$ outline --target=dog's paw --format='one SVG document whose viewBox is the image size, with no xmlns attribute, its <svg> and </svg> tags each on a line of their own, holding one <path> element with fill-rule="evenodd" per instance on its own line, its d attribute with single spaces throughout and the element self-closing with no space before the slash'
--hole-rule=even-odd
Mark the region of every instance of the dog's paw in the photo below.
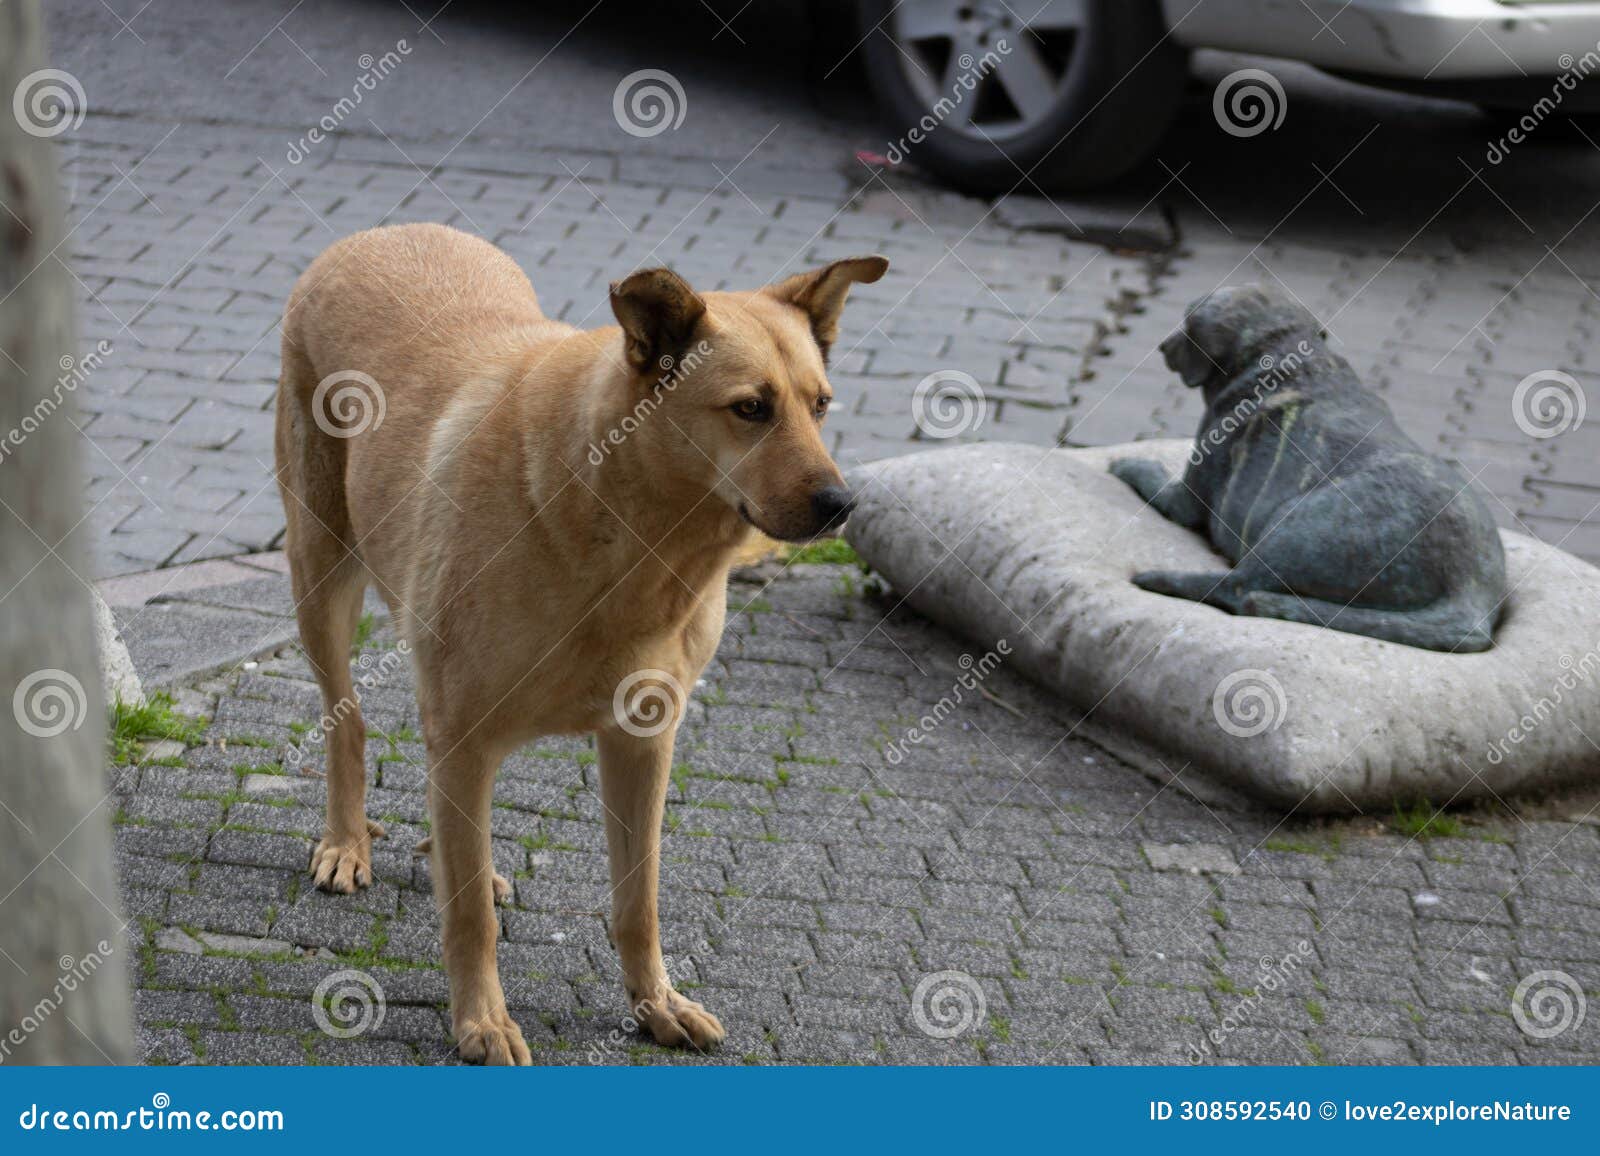
<svg viewBox="0 0 1600 1156">
<path fill-rule="evenodd" d="M 664 1046 L 676 1046 L 706 1051 L 722 1042 L 727 1034 L 719 1020 L 700 1004 L 668 989 L 664 1000 L 640 1002 L 633 1011 L 637 1020 L 650 1031 L 656 1042 Z"/>
<path fill-rule="evenodd" d="M 505 1008 L 501 1007 L 482 1016 L 459 1023 L 455 1029 L 459 1055 L 467 1063 L 501 1066 L 531 1066 L 531 1055 L 520 1029 Z"/>
<path fill-rule="evenodd" d="M 1108 472 L 1146 497 L 1159 490 L 1166 483 L 1168 476 L 1165 466 L 1151 459 L 1135 458 L 1120 458 L 1112 461 L 1108 467 Z"/>
<path fill-rule="evenodd" d="M 349 894 L 369 886 L 373 880 L 371 864 L 371 839 L 385 836 L 384 829 L 378 823 L 368 820 L 367 829 L 362 835 L 354 837 L 325 836 L 313 850 L 310 866 L 315 886 L 326 891 Z"/>
</svg>

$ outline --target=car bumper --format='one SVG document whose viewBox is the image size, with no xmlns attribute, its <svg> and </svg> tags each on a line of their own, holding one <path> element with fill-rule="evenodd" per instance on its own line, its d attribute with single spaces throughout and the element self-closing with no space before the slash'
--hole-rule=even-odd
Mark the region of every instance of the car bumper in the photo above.
<svg viewBox="0 0 1600 1156">
<path fill-rule="evenodd" d="M 1496 0 L 1163 0 L 1173 39 L 1184 45 L 1285 57 L 1335 71 L 1419 81 L 1440 81 L 1557 76 L 1587 62 L 1600 69 L 1600 2 L 1558 0 L 1535 3 L 1503 3 Z"/>
</svg>

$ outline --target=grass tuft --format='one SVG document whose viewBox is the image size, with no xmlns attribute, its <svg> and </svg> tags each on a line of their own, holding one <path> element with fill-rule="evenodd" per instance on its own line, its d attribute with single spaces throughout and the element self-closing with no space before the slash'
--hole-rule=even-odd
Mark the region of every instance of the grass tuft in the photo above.
<svg viewBox="0 0 1600 1156">
<path fill-rule="evenodd" d="M 108 753 L 114 763 L 128 763 L 136 761 L 141 755 L 143 740 L 178 740 L 190 745 L 200 742 L 205 724 L 204 720 L 176 712 L 171 694 L 157 692 L 148 696 L 144 704 L 127 704 L 119 698 L 109 707 L 108 738 Z"/>
</svg>

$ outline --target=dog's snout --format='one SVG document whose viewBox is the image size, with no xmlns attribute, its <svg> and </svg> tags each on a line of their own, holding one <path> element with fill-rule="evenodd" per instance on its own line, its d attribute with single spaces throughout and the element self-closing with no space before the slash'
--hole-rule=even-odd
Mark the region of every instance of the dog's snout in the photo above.
<svg viewBox="0 0 1600 1156">
<path fill-rule="evenodd" d="M 831 529 L 840 524 L 849 514 L 855 505 L 855 498 L 848 489 L 842 486 L 829 486 L 814 492 L 811 501 L 813 513 L 821 529 Z"/>
</svg>

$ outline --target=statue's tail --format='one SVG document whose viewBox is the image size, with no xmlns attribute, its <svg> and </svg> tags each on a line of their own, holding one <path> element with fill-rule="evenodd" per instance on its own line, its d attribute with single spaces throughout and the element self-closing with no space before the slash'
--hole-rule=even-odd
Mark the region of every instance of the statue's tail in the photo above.
<svg viewBox="0 0 1600 1156">
<path fill-rule="evenodd" d="M 1492 647 L 1492 632 L 1498 616 L 1498 607 L 1464 593 L 1415 611 L 1390 611 L 1280 593 L 1254 592 L 1245 599 L 1246 613 L 1321 626 L 1340 631 L 1433 650 L 1457 653 L 1479 652 Z"/>
</svg>

